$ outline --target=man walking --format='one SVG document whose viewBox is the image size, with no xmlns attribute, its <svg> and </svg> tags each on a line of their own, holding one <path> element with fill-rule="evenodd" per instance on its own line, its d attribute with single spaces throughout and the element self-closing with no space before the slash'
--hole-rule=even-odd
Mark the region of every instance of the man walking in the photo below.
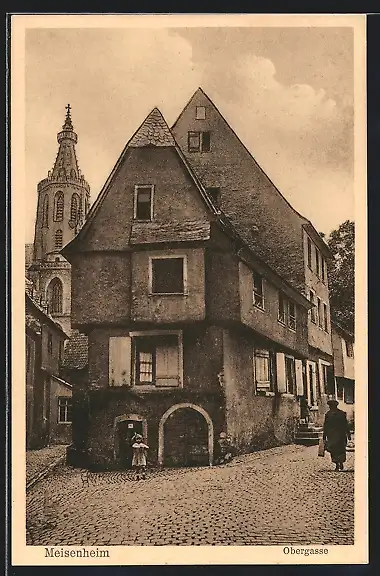
<svg viewBox="0 0 380 576">
<path fill-rule="evenodd" d="M 346 452 L 347 440 L 351 439 L 350 430 L 345 411 L 338 409 L 338 400 L 329 400 L 327 403 L 329 407 L 329 411 L 326 413 L 323 428 L 323 437 L 326 450 L 330 453 L 332 462 L 336 465 L 335 471 L 343 471 L 343 464 L 346 460 Z"/>
</svg>

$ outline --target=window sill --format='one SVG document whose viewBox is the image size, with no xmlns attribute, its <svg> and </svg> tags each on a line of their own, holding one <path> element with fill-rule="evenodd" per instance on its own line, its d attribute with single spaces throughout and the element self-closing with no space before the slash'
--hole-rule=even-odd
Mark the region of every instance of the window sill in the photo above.
<svg viewBox="0 0 380 576">
<path fill-rule="evenodd" d="M 278 318 L 277 320 L 279 324 L 280 324 L 285 327 L 287 327 L 286 322 L 281 320 Z"/>
<path fill-rule="evenodd" d="M 289 331 L 290 331 L 294 333 L 296 333 L 296 328 L 292 328 L 288 326 Z"/>
<path fill-rule="evenodd" d="M 258 310 L 262 312 L 265 312 L 265 307 L 262 307 L 254 303 L 253 304 L 253 308 L 256 310 Z"/>
<path fill-rule="evenodd" d="M 60 425 L 70 425 L 73 423 L 71 422 L 62 422 L 58 421 L 57 424 Z"/>
<path fill-rule="evenodd" d="M 283 393 L 281 393 L 281 397 L 288 398 L 295 398 L 295 395 L 287 392 Z"/>
<path fill-rule="evenodd" d="M 272 391 L 256 391 L 256 396 L 269 397 L 274 397 L 275 395 L 276 394 Z"/>
<path fill-rule="evenodd" d="M 136 393 L 141 393 L 160 392 L 171 391 L 181 389 L 184 387 L 180 384 L 176 384 L 178 385 L 169 386 L 157 387 L 159 386 L 141 385 L 135 385 L 131 387 L 131 390 Z"/>
<path fill-rule="evenodd" d="M 182 296 L 182 297 L 190 295 L 186 292 L 182 292 L 184 293 L 149 293 L 149 297 L 155 297 L 172 296 Z"/>
<path fill-rule="evenodd" d="M 133 221 L 133 223 L 149 223 L 153 221 L 153 218 L 149 219 L 140 219 L 134 218 Z"/>
</svg>

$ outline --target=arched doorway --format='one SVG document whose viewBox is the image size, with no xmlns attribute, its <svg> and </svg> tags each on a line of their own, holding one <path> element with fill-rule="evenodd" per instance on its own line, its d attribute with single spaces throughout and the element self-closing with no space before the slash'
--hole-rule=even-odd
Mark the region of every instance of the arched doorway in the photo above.
<svg viewBox="0 0 380 576">
<path fill-rule="evenodd" d="M 123 414 L 123 415 L 116 417 L 114 421 L 114 459 L 122 469 L 127 469 L 132 467 L 132 438 L 137 433 L 142 435 L 146 443 L 147 439 L 147 420 L 139 415 L 135 414 Z"/>
<path fill-rule="evenodd" d="M 181 403 L 173 406 L 166 411 L 162 417 L 159 424 L 159 434 L 158 461 L 159 465 L 176 466 L 212 465 L 213 457 L 213 440 L 214 436 L 212 420 L 209 415 L 202 407 L 189 403 Z"/>
</svg>

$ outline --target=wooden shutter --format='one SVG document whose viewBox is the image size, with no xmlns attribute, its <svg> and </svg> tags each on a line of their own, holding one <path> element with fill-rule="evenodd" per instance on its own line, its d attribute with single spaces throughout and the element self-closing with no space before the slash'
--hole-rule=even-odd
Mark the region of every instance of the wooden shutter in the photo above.
<svg viewBox="0 0 380 576">
<path fill-rule="evenodd" d="M 297 395 L 301 397 L 304 393 L 303 384 L 303 373 L 302 360 L 296 359 L 295 362 L 296 382 L 296 387 Z"/>
<path fill-rule="evenodd" d="M 109 337 L 109 386 L 122 386 L 124 385 L 131 386 L 131 338 L 127 336 L 121 337 Z"/>
<path fill-rule="evenodd" d="M 277 386 L 278 392 L 283 393 L 287 392 L 286 391 L 286 382 L 285 361 L 285 357 L 283 353 L 277 353 L 276 355 L 277 373 Z"/>
<path fill-rule="evenodd" d="M 156 346 L 156 386 L 178 386 L 179 380 L 179 357 L 178 342 L 167 342 Z"/>
</svg>

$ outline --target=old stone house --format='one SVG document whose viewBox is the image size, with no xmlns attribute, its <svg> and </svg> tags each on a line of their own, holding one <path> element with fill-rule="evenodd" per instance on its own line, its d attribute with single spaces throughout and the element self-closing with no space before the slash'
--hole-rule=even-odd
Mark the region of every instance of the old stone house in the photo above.
<svg viewBox="0 0 380 576">
<path fill-rule="evenodd" d="M 100 468 L 129 467 L 131 462 L 130 439 L 135 432 L 142 433 L 149 446 L 149 463 L 164 465 L 212 464 L 214 443 L 220 432 L 226 431 L 240 452 L 292 442 L 299 415 L 298 397 L 304 393 L 305 363 L 308 357 L 308 311 L 311 305 L 305 295 L 280 276 L 250 245 L 220 208 L 219 200 L 202 183 L 193 170 L 158 109 L 154 109 L 128 142 L 77 236 L 63 248 L 62 254 L 71 263 L 71 326 L 88 337 L 88 382 L 78 391 L 73 433 L 75 440 L 68 462 L 81 465 L 85 461 Z"/>
<path fill-rule="evenodd" d="M 25 306 L 26 310 L 25 320 L 26 342 L 26 445 L 27 449 L 36 449 L 53 444 L 70 444 L 71 438 L 72 386 L 62 376 L 61 371 L 64 343 L 68 336 L 57 322 L 33 299 L 33 289 L 31 283 L 26 278 Z"/>
<path fill-rule="evenodd" d="M 321 422 L 326 408 L 326 389 L 333 381 L 333 364 L 329 296 L 327 272 L 327 261 L 330 257 L 329 249 L 310 221 L 304 217 L 293 208 L 262 169 L 214 104 L 200 87 L 191 98 L 172 127 L 173 135 L 194 172 L 218 205 L 228 217 L 241 236 L 256 253 L 294 287 L 302 292 L 312 303 L 308 319 L 308 352 L 305 366 L 306 374 L 305 394 L 311 407 L 312 421 Z M 279 307 L 279 319 L 283 316 L 282 306 Z"/>
<path fill-rule="evenodd" d="M 351 425 L 354 426 L 354 407 L 355 385 L 354 343 L 354 335 L 334 321 L 332 323 L 332 339 L 334 358 L 334 366 L 335 386 L 329 390 L 330 394 L 338 400 L 340 405 L 339 407 L 346 412 Z"/>
</svg>

